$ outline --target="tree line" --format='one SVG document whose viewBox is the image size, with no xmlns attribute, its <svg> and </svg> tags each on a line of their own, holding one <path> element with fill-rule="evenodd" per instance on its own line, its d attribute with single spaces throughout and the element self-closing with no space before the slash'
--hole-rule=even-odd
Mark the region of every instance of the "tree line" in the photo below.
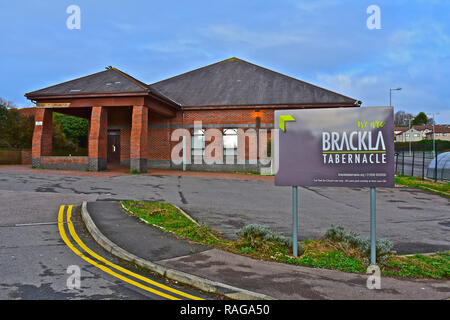
<svg viewBox="0 0 450 320">
<path fill-rule="evenodd" d="M 398 127 L 409 127 L 410 123 L 412 125 L 410 126 L 421 125 L 431 125 L 434 123 L 434 119 L 431 116 L 430 118 L 423 112 L 419 112 L 415 117 L 412 113 L 407 113 L 402 110 L 398 110 L 394 115 L 394 125 Z"/>
</svg>

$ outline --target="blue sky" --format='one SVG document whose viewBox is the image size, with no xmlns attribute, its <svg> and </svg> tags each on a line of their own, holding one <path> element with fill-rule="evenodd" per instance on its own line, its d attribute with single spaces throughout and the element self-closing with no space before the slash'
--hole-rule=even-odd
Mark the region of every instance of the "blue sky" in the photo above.
<svg viewBox="0 0 450 320">
<path fill-rule="evenodd" d="M 436 117 L 437 123 L 450 123 L 450 0 L 383 1 L 373 0 L 256 1 L 179 1 L 119 1 L 57 0 L 51 1 L 18 0 L 0 2 L 0 69 L 2 73 L 0 80 L 0 97 L 14 102 L 21 107 L 30 105 L 23 95 L 27 92 L 103 70 L 105 66 L 112 65 L 147 83 L 154 82 L 234 56 L 363 101 L 363 106 L 389 105 L 389 88 L 403 87 L 403 91 L 393 92 L 393 104 L 397 110 L 404 110 L 415 114 L 421 111 L 441 113 Z M 67 7 L 74 4 L 81 8 L 81 30 L 70 30 L 66 27 Z M 368 5 L 377 4 L 381 10 L 381 30 L 369 30 L 366 25 Z"/>
</svg>

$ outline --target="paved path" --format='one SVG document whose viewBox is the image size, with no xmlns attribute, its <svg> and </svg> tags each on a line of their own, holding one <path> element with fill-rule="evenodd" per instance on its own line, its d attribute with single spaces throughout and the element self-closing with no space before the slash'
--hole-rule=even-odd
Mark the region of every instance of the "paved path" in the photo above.
<svg viewBox="0 0 450 320">
<path fill-rule="evenodd" d="M 165 232 L 157 228 L 149 228 L 149 226 L 135 217 L 127 215 L 116 201 L 100 201 L 98 202 L 88 202 L 87 208 L 95 224 L 104 234 L 108 234 L 108 238 L 120 247 L 127 248 L 128 251 L 140 257 L 151 257 L 156 260 L 168 259 L 200 252 L 207 250 L 209 248 L 195 244 L 176 238 Z"/>
</svg>

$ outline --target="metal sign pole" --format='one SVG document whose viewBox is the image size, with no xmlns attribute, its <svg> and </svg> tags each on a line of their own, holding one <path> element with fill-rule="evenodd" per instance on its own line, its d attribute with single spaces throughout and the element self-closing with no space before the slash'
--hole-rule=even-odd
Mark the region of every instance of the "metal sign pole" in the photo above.
<svg viewBox="0 0 450 320">
<path fill-rule="evenodd" d="M 297 257 L 298 255 L 298 187 L 293 185 L 292 190 L 292 204 L 293 224 L 293 234 L 292 238 L 293 246 L 293 256 Z"/>
<path fill-rule="evenodd" d="M 376 265 L 376 188 L 371 186 L 370 191 L 370 230 L 371 252 L 371 265 Z"/>
<path fill-rule="evenodd" d="M 182 165 L 183 171 L 186 171 L 187 153 L 186 147 L 187 149 L 186 142 L 186 136 L 183 136 L 182 144 L 183 150 L 183 167 Z"/>
</svg>

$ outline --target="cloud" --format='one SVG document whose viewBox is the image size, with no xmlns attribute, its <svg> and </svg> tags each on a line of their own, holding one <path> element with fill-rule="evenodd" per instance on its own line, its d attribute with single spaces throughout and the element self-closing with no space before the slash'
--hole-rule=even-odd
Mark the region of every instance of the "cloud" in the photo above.
<svg viewBox="0 0 450 320">
<path fill-rule="evenodd" d="M 256 48 L 262 48 L 301 44 L 307 42 L 309 38 L 298 33 L 290 32 L 283 32 L 283 33 L 264 30 L 256 31 L 251 31 L 247 29 L 233 25 L 213 25 L 201 32 L 206 38 L 221 40 L 219 41 L 231 42 L 235 44 L 242 44 Z"/>
</svg>

